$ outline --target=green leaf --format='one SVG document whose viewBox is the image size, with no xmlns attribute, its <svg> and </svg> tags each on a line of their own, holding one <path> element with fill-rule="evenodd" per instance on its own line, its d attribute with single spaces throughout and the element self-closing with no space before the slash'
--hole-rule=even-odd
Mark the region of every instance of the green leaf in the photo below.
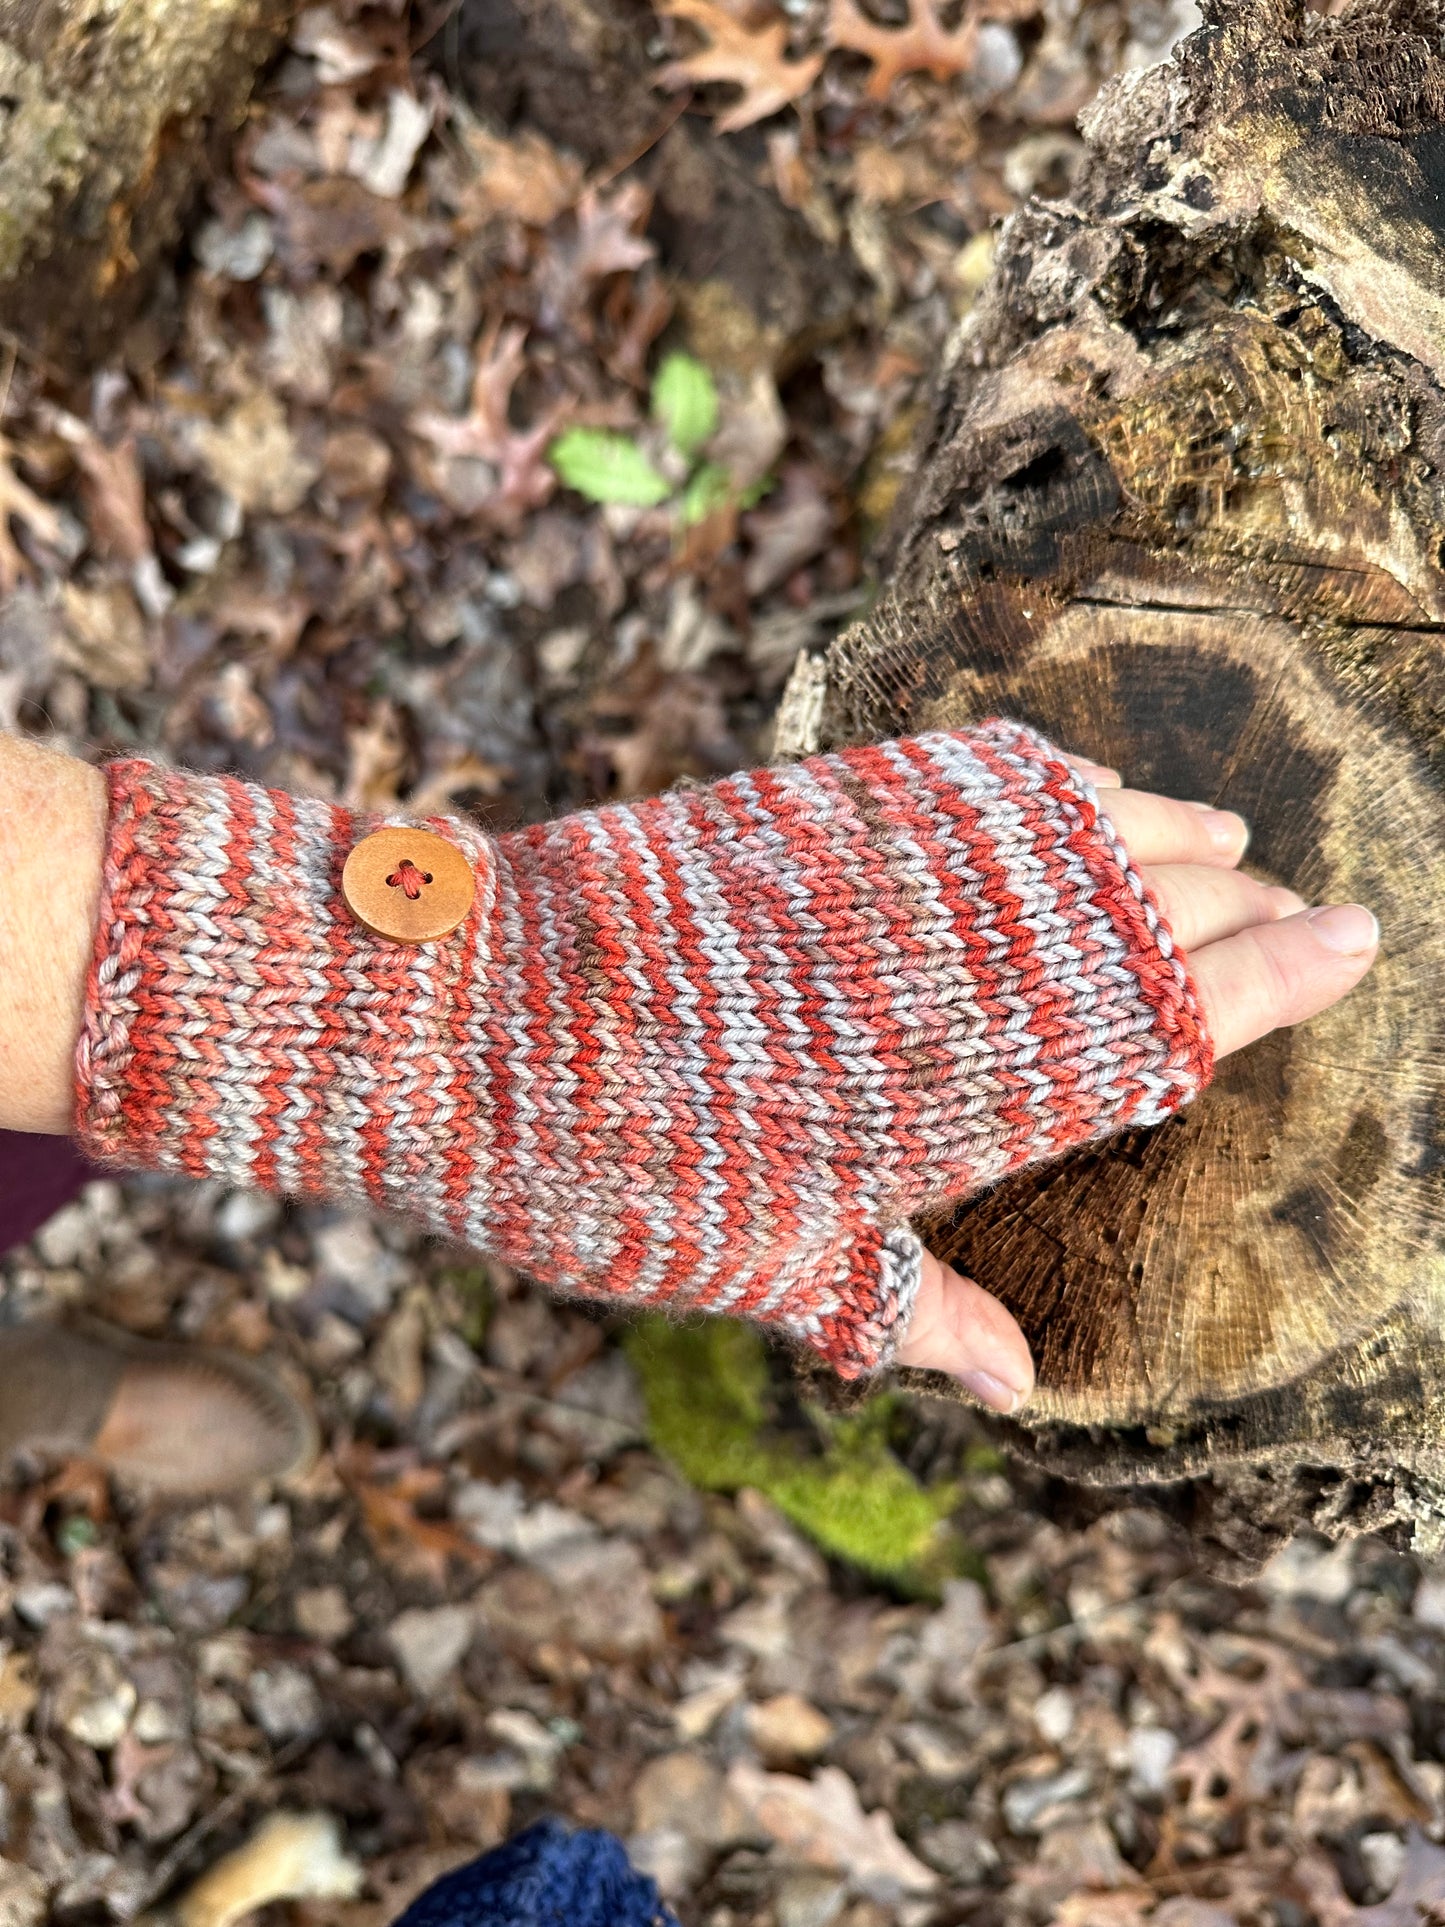
<svg viewBox="0 0 1445 1927">
<path fill-rule="evenodd" d="M 717 429 L 719 413 L 718 393 L 710 371 L 697 359 L 679 351 L 666 356 L 653 382 L 651 405 L 653 417 L 662 425 L 673 448 L 690 460 Z"/>
<path fill-rule="evenodd" d="M 671 485 L 634 441 L 614 430 L 576 426 L 563 432 L 551 445 L 546 458 L 564 483 L 594 502 L 651 508 L 667 499 L 672 492 Z"/>
<path fill-rule="evenodd" d="M 62 1521 L 56 1533 L 56 1542 L 59 1550 L 66 1556 L 70 1556 L 97 1543 L 99 1534 L 93 1522 L 83 1514 L 72 1514 Z"/>
<path fill-rule="evenodd" d="M 776 485 L 773 477 L 765 477 L 741 489 L 737 488 L 727 470 L 717 463 L 704 463 L 692 476 L 681 498 L 680 513 L 684 526 L 693 526 L 727 505 L 742 511 L 756 506 Z"/>
<path fill-rule="evenodd" d="M 684 525 L 692 526 L 702 521 L 733 499 L 733 490 L 731 480 L 726 470 L 718 464 L 708 463 L 699 468 L 688 483 L 681 500 L 681 515 Z"/>
</svg>

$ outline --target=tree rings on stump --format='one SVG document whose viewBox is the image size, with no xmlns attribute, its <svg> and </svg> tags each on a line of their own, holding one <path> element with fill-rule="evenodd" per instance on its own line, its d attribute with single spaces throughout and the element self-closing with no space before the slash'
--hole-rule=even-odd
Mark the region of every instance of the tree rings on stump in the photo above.
<svg viewBox="0 0 1445 1927">
<path fill-rule="evenodd" d="M 1247 866 L 1315 902 L 1363 900 L 1381 917 L 1383 956 L 1363 986 L 1333 1011 L 1222 1063 L 1214 1088 L 1169 1125 L 1021 1175 L 925 1230 L 937 1251 L 1003 1297 L 1031 1337 L 1040 1391 L 1012 1442 L 1069 1476 L 1118 1485 L 1190 1480 L 1216 1537 L 1257 1556 L 1274 1528 L 1390 1526 L 1422 1549 L 1445 1540 L 1445 570 L 1445 63 L 1433 10 L 1406 3 L 1322 18 L 1281 1 L 1215 8 L 1167 67 L 1120 78 L 1085 122 L 1092 152 L 1069 202 L 1024 208 L 1004 230 L 993 280 L 952 347 L 893 539 L 888 595 L 828 653 L 815 741 L 824 745 L 1011 714 L 1124 771 L 1127 783 L 1237 808 L 1254 826 Z"/>
</svg>

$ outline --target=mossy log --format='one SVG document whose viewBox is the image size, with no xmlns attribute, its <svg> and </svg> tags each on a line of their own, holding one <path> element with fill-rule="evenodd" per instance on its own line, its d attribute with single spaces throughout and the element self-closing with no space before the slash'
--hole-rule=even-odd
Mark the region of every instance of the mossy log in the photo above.
<svg viewBox="0 0 1445 1927">
<path fill-rule="evenodd" d="M 1363 899 L 1381 915 L 1384 955 L 1364 987 L 1332 1012 L 1224 1063 L 1213 1090 L 1171 1124 L 1018 1178 L 929 1229 L 936 1249 L 1002 1295 L 1035 1345 L 1041 1390 L 1013 1445 L 1072 1480 L 1160 1488 L 1224 1549 L 1252 1562 L 1289 1528 L 1382 1529 L 1431 1552 L 1445 1541 L 1445 266 L 1445 40 L 1435 7 L 1366 0 L 1329 19 L 1286 0 L 1218 0 L 1169 65 L 1115 80 L 1085 120 L 1091 155 L 1068 201 L 1023 208 L 1004 229 L 993 280 L 953 343 L 895 527 L 885 595 L 874 614 L 796 676 L 788 711 L 806 722 L 794 750 L 1012 713 L 1124 771 L 1130 783 L 1240 809 L 1254 825 L 1250 867 L 1316 901 Z"/>
<path fill-rule="evenodd" d="M 206 152 L 244 108 L 257 67 L 274 45 L 290 6 L 280 0 L 0 0 L 0 326 L 30 352 L 76 366 L 114 349 L 116 329 L 144 293 L 156 266 L 171 250 Z"/>
</svg>

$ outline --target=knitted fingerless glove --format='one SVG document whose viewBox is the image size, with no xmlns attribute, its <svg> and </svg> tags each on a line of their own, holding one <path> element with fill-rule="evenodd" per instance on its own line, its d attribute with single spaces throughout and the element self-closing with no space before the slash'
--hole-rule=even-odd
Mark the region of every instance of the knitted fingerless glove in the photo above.
<svg viewBox="0 0 1445 1927">
<path fill-rule="evenodd" d="M 747 1315 L 814 1347 L 847 1377 L 885 1364 L 910 1314 L 922 1258 L 909 1216 L 1105 1134 L 1160 1121 L 1208 1081 L 1211 1052 L 1184 959 L 1087 784 L 1030 730 L 1000 721 L 748 774 L 491 838 L 461 820 L 427 819 L 472 862 L 478 889 L 468 920 L 450 938 L 422 949 L 386 943 L 353 921 L 339 891 L 345 856 L 381 819 L 243 784 L 122 761 L 109 767 L 111 814 L 102 908 L 78 1067 L 78 1133 L 92 1157 L 290 1192 L 372 1201 L 572 1292 L 638 1305 Z"/>
</svg>

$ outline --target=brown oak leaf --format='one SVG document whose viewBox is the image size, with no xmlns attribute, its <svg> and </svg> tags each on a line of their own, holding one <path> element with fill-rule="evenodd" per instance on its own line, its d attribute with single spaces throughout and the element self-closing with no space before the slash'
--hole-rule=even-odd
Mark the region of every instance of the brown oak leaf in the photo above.
<svg viewBox="0 0 1445 1927">
<path fill-rule="evenodd" d="M 446 1476 L 443 1468 L 407 1461 L 409 1454 L 378 1455 L 359 1444 L 338 1460 L 338 1468 L 359 1504 L 363 1527 L 379 1558 L 400 1573 L 429 1580 L 439 1588 L 445 1585 L 452 1560 L 470 1569 L 488 1569 L 495 1557 L 445 1518 L 431 1516 L 419 1508 L 439 1507 L 445 1500 Z"/>
<path fill-rule="evenodd" d="M 1332 1859 L 1319 1851 L 1303 1858 L 1295 1870 L 1295 1878 L 1320 1927 L 1434 1927 L 1445 1918 L 1445 1851 L 1415 1826 L 1406 1831 L 1403 1864 L 1388 1899 L 1361 1907 L 1347 1897 Z"/>
<path fill-rule="evenodd" d="M 750 26 L 715 0 L 658 0 L 661 12 L 689 21 L 707 34 L 710 44 L 668 65 L 658 77 L 661 85 L 672 89 L 711 83 L 730 83 L 741 89 L 738 100 L 716 119 L 718 133 L 736 132 L 775 113 L 801 97 L 816 80 L 826 57 L 822 54 L 793 59 L 788 54 L 788 27 L 777 19 L 759 27 Z"/>
<path fill-rule="evenodd" d="M 8 441 L 0 438 L 0 594 L 9 595 L 21 576 L 30 573 L 29 562 L 14 539 L 9 526 L 12 517 L 27 527 L 40 542 L 55 546 L 64 538 L 59 516 L 52 506 L 37 495 L 16 474 L 12 465 L 13 447 Z"/>
<path fill-rule="evenodd" d="M 425 410 L 413 415 L 410 427 L 440 458 L 434 486 L 458 513 L 477 514 L 504 531 L 515 530 L 529 512 L 543 505 L 554 490 L 556 477 L 545 462 L 545 451 L 560 426 L 561 408 L 548 409 L 531 428 L 514 428 L 509 419 L 510 397 L 525 364 L 526 329 L 516 326 L 490 328 L 479 341 L 469 412 L 461 417 Z M 459 464 L 485 464 L 485 479 L 469 482 Z"/>
<path fill-rule="evenodd" d="M 883 26 L 863 11 L 856 0 L 831 0 L 826 32 L 828 47 L 860 52 L 875 64 L 865 93 L 871 100 L 884 100 L 900 76 L 923 71 L 942 81 L 970 71 L 976 58 L 979 24 L 986 19 L 1018 19 L 1038 11 L 1034 0 L 987 0 L 980 4 L 967 0 L 954 27 L 945 28 L 935 0 L 913 0 L 908 24 L 900 27 Z"/>
<path fill-rule="evenodd" d="M 464 218 L 480 221 L 499 214 L 516 218 L 529 225 L 543 229 L 576 203 L 585 186 L 582 162 L 560 150 L 534 129 L 523 127 L 510 137 L 497 136 L 473 121 L 456 122 L 464 152 L 471 165 L 466 174 Z"/>
<path fill-rule="evenodd" d="M 635 270 L 654 258 L 656 247 L 641 234 L 652 209 L 652 195 L 641 182 L 623 182 L 609 195 L 591 187 L 579 196 L 569 232 L 553 232 L 538 266 L 539 318 L 544 329 L 553 330 L 563 321 L 578 314 L 599 282 L 611 275 Z"/>
</svg>

